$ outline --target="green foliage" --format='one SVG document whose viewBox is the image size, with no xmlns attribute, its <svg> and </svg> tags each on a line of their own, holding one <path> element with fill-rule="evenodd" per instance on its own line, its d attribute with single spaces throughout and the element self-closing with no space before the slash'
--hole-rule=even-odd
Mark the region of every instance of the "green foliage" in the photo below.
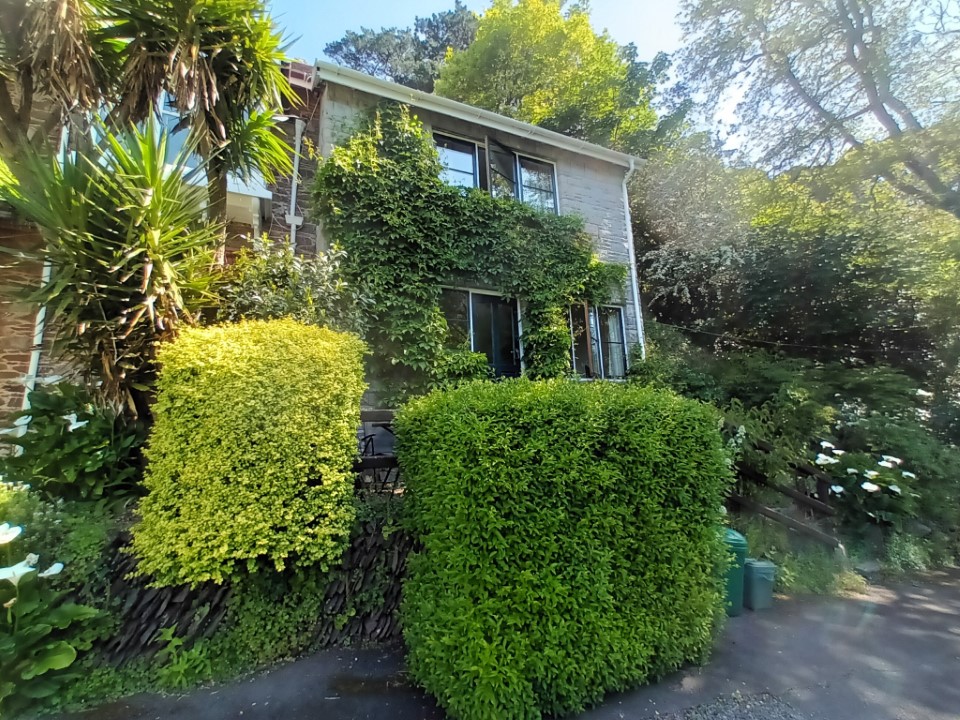
<svg viewBox="0 0 960 720">
<path fill-rule="evenodd" d="M 153 575 L 159 584 L 221 582 L 240 571 L 272 566 L 281 571 L 286 565 L 327 567 L 337 561 L 349 536 L 354 514 L 352 462 L 356 453 L 360 398 L 364 390 L 362 360 L 364 345 L 355 337 L 282 319 L 191 329 L 158 352 L 162 369 L 158 382 L 153 426 L 147 451 L 146 497 L 142 500 L 132 542 L 141 573 Z"/>
<path fill-rule="evenodd" d="M 101 393 L 114 402 L 126 404 L 134 414 L 146 410 L 142 394 L 154 375 L 153 355 L 156 341 L 173 338 L 181 325 L 192 323 L 198 310 L 210 302 L 212 251 L 221 229 L 203 222 L 204 191 L 185 176 L 187 155 L 167 159 L 165 133 L 157 133 L 151 121 L 143 132 L 133 127 L 118 135 L 103 130 L 105 139 L 94 148 L 60 159 L 30 152 L 10 167 L 19 182 L 15 191 L 4 196 L 23 218 L 37 224 L 45 241 L 41 256 L 52 264 L 51 279 L 31 295 L 32 301 L 47 306 L 49 325 L 59 333 L 58 344 L 90 377 L 102 380 Z M 140 394 L 139 408 L 134 405 L 133 394 Z"/>
<path fill-rule="evenodd" d="M 4 443 L 21 449 L 18 455 L 11 446 L 9 455 L 0 456 L 0 475 L 7 481 L 27 484 L 42 491 L 51 499 L 78 500 L 120 499 L 137 493 L 140 473 L 139 453 L 145 434 L 140 424 L 129 420 L 109 406 L 99 402 L 81 386 L 62 383 L 55 386 L 36 389 L 29 394 L 30 408 L 16 416 L 15 424 L 30 422 L 23 436 L 12 435 L 4 437 Z"/>
<path fill-rule="evenodd" d="M 565 11 L 560 0 L 495 0 L 481 17 L 475 41 L 467 48 L 450 54 L 442 68 L 436 88 L 438 94 L 599 144 L 623 146 L 640 133 L 656 126 L 656 115 L 650 106 L 653 90 L 647 65 L 635 61 L 636 50 L 631 46 L 621 48 L 605 33 L 599 35 L 592 31 L 587 6 L 573 6 Z"/>
<path fill-rule="evenodd" d="M 523 303 L 523 340 L 525 369 L 531 377 L 556 377 L 569 372 L 569 333 L 566 316 L 568 305 L 582 299 L 600 300 L 610 295 L 624 281 L 625 267 L 604 265 L 596 259 L 580 219 L 543 213 L 516 201 L 448 186 L 441 180 L 439 159 L 431 138 L 405 106 L 385 105 L 362 130 L 336 149 L 317 171 L 313 205 L 329 236 L 346 252 L 342 267 L 348 281 L 373 301 L 376 312 L 368 336 L 374 351 L 374 375 L 410 391 L 421 390 L 438 380 L 431 375 L 444 358 L 448 330 L 439 305 L 442 286 L 490 287 Z"/>
<path fill-rule="evenodd" d="M 207 652 L 205 641 L 201 640 L 188 649 L 184 648 L 185 640 L 176 636 L 176 626 L 160 630 L 156 642 L 164 644 L 157 657 L 162 664 L 157 668 L 157 674 L 160 685 L 169 689 L 184 690 L 211 678 L 213 671 L 213 664 Z"/>
<path fill-rule="evenodd" d="M 729 477 L 715 411 L 670 393 L 609 383 L 509 380 L 497 384 L 480 383 L 415 399 L 403 408 L 397 417 L 398 453 L 407 486 L 409 525 L 424 546 L 411 560 L 401 610 L 411 672 L 454 718 L 530 718 L 575 712 L 612 690 L 626 688 L 698 658 L 709 645 L 715 614 L 721 603 L 721 579 L 716 575 L 725 551 L 720 537 L 721 505 Z"/>
<path fill-rule="evenodd" d="M 32 547 L 44 548 L 66 565 L 64 571 L 49 581 L 57 588 L 71 588 L 74 597 L 80 601 L 101 607 L 106 600 L 111 579 L 107 572 L 105 552 L 121 528 L 108 503 L 50 501 L 25 485 L 13 483 L 0 483 L 0 516 L 10 523 L 24 528 L 21 542 Z"/>
<path fill-rule="evenodd" d="M 336 250 L 307 257 L 297 255 L 287 246 L 277 246 L 265 237 L 254 243 L 252 252 L 244 247 L 218 292 L 221 298 L 220 318 L 230 321 L 249 319 L 267 320 L 288 317 L 303 323 L 363 334 L 366 314 L 371 310 L 370 304 L 355 287 L 345 282 L 340 271 L 344 253 Z"/>
<path fill-rule="evenodd" d="M 73 676 L 65 671 L 75 662 L 79 650 L 89 649 L 95 634 L 78 632 L 78 627 L 88 623 L 100 614 L 96 609 L 65 601 L 67 593 L 53 590 L 46 579 L 62 571 L 62 564 L 56 563 L 40 574 L 35 567 L 39 557 L 28 554 L 25 560 L 13 565 L 12 543 L 19 531 L 5 523 L 0 526 L 0 552 L 4 551 L 10 567 L 0 568 L 0 713 L 16 714 L 57 693 L 62 685 Z"/>
<path fill-rule="evenodd" d="M 474 41 L 478 23 L 478 17 L 459 0 L 455 0 L 454 9 L 434 14 L 429 17 L 415 17 L 413 28 L 381 28 L 380 32 L 364 27 L 359 32 L 349 31 L 340 39 L 325 45 L 324 54 L 338 63 L 362 72 L 428 92 L 432 91 L 442 63 L 450 50 L 464 50 Z"/>
</svg>

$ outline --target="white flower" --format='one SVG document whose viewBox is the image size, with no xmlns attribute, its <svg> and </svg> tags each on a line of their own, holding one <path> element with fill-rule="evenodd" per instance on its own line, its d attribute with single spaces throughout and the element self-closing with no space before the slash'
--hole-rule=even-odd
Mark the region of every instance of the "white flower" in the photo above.
<svg viewBox="0 0 960 720">
<path fill-rule="evenodd" d="M 22 532 L 22 527 L 16 526 L 11 527 L 8 523 L 0 524 L 0 545 L 8 544 L 18 537 Z"/>
<path fill-rule="evenodd" d="M 898 495 L 901 495 L 902 493 L 901 489 L 896 485 L 891 485 L 887 488 L 892 492 L 893 492 Z"/>
<path fill-rule="evenodd" d="M 831 443 L 825 440 L 820 442 L 820 444 L 821 448 L 826 449 L 833 449 L 835 446 Z"/>
<path fill-rule="evenodd" d="M 902 471 L 901 473 L 902 477 L 910 479 L 916 479 L 917 477 L 914 473 L 907 471 Z"/>
<path fill-rule="evenodd" d="M 29 553 L 26 557 L 24 562 L 25 562 L 31 566 L 36 566 L 39 561 L 39 556 L 33 553 Z"/>
<path fill-rule="evenodd" d="M 885 460 L 883 461 L 878 462 L 878 465 L 882 467 L 891 469 L 895 466 L 893 464 Z"/>
<path fill-rule="evenodd" d="M 867 478 L 872 479 L 878 477 L 879 473 L 875 471 L 871 470 L 868 470 L 863 473 Z"/>
<path fill-rule="evenodd" d="M 877 485 L 869 481 L 865 481 L 861 484 L 861 488 L 866 491 L 871 493 L 876 492 L 881 488 Z"/>
<path fill-rule="evenodd" d="M 903 461 L 899 458 L 894 456 L 884 455 L 882 457 L 883 461 L 897 465 L 900 465 Z"/>
<path fill-rule="evenodd" d="M 820 453 L 815 460 L 816 464 L 823 466 L 840 462 L 835 458 Z"/>
<path fill-rule="evenodd" d="M 13 597 L 5 603 L 4 602 L 3 607 L 6 609 L 10 609 L 15 603 L 17 599 L 17 597 Z"/>
<path fill-rule="evenodd" d="M 834 449 L 833 448 L 832 453 L 837 456 L 841 456 L 845 454 L 845 451 L 841 449 Z"/>
<path fill-rule="evenodd" d="M 43 572 L 39 573 L 38 577 L 42 578 L 46 578 L 54 576 L 59 574 L 64 569 L 64 565 L 60 562 L 56 562 Z"/>
<path fill-rule="evenodd" d="M 933 393 L 931 392 L 920 389 L 916 389 L 916 395 L 925 398 L 929 398 L 933 397 Z"/>
<path fill-rule="evenodd" d="M 88 424 L 89 421 L 78 421 L 76 413 L 72 413 L 68 415 L 62 416 L 63 419 L 68 421 L 69 423 L 67 430 L 71 432 Z"/>
<path fill-rule="evenodd" d="M 13 566 L 5 568 L 0 568 L 0 581 L 7 580 L 12 583 L 16 588 L 21 578 L 31 572 L 35 572 L 35 567 L 26 560 Z"/>
<path fill-rule="evenodd" d="M 859 470 L 855 468 L 847 468 L 845 472 L 849 475 L 854 475 L 859 474 Z"/>
<path fill-rule="evenodd" d="M 842 486 L 838 485 L 832 485 L 830 489 L 834 494 L 839 495 L 843 493 L 844 492 L 844 488 Z"/>
</svg>

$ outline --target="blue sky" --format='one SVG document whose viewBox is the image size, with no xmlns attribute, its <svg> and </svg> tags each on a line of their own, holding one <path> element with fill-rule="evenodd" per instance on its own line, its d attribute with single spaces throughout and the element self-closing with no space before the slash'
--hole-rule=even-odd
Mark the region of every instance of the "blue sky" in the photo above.
<svg viewBox="0 0 960 720">
<path fill-rule="evenodd" d="M 348 30 L 358 30 L 362 26 L 374 28 L 411 25 L 415 16 L 422 16 L 452 8 L 453 0 L 307 0 L 271 0 L 274 18 L 295 41 L 290 54 L 308 61 L 321 58 L 325 44 L 340 38 Z M 660 50 L 670 52 L 677 49 L 680 43 L 680 32 L 674 20 L 681 0 L 592 0 L 590 4 L 594 30 L 607 29 L 615 40 L 622 44 L 633 42 L 637 45 L 640 59 L 650 60 Z M 490 4 L 485 0 L 466 0 L 465 4 L 478 13 Z"/>
</svg>

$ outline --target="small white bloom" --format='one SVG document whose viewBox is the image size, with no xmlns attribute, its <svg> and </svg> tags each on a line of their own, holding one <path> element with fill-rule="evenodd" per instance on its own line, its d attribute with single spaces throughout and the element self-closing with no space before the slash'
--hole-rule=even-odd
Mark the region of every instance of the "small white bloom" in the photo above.
<svg viewBox="0 0 960 720">
<path fill-rule="evenodd" d="M 838 485 L 832 485 L 830 489 L 834 494 L 839 495 L 843 493 L 844 492 L 844 488 L 842 486 Z"/>
<path fill-rule="evenodd" d="M 878 477 L 879 473 L 875 471 L 871 470 L 868 470 L 863 473 L 867 478 L 872 479 Z"/>
<path fill-rule="evenodd" d="M 916 479 L 917 477 L 915 474 L 909 471 L 902 471 L 901 473 L 902 477 L 910 479 Z"/>
<path fill-rule="evenodd" d="M 837 463 L 840 461 L 835 458 L 826 455 L 820 452 L 815 460 L 816 464 L 823 466 Z"/>
<path fill-rule="evenodd" d="M 42 578 L 46 578 L 50 577 L 55 576 L 61 573 L 64 568 L 64 564 L 60 562 L 56 562 L 43 572 L 39 573 L 38 577 Z"/>
<path fill-rule="evenodd" d="M 833 448 L 832 453 L 837 456 L 841 456 L 845 454 L 845 451 L 841 449 L 834 449 Z"/>
<path fill-rule="evenodd" d="M 849 475 L 854 475 L 859 474 L 859 470 L 855 468 L 847 468 L 845 472 Z"/>
<path fill-rule="evenodd" d="M 900 465 L 903 461 L 899 458 L 894 456 L 884 455 L 881 457 L 885 461 L 896 465 Z"/>
<path fill-rule="evenodd" d="M 933 393 L 931 392 L 920 389 L 916 389 L 916 395 L 925 398 L 929 398 L 933 397 Z"/>
<path fill-rule="evenodd" d="M 26 560 L 22 562 L 6 568 L 0 568 L 0 581 L 6 580 L 11 582 L 16 588 L 21 578 L 31 572 L 35 572 L 35 568 Z"/>
<path fill-rule="evenodd" d="M 891 469 L 895 466 L 893 464 L 885 460 L 883 461 L 878 462 L 878 465 L 885 468 Z"/>
<path fill-rule="evenodd" d="M 831 443 L 825 440 L 820 442 L 820 444 L 821 448 L 826 449 L 833 449 L 835 446 Z"/>
<path fill-rule="evenodd" d="M 78 421 L 76 413 L 72 413 L 61 417 L 69 422 L 67 430 L 71 432 L 88 424 L 89 421 Z"/>
<path fill-rule="evenodd" d="M 19 416 L 13 423 L 15 427 L 21 427 L 27 425 L 32 421 L 32 417 L 28 415 L 24 416 Z"/>
<path fill-rule="evenodd" d="M 22 532 L 22 527 L 16 526 L 11 527 L 8 523 L 0 524 L 0 545 L 8 544 L 18 537 Z"/>
<path fill-rule="evenodd" d="M 17 599 L 18 598 L 14 597 L 2 605 L 6 609 L 10 609 L 15 603 Z"/>
<path fill-rule="evenodd" d="M 24 562 L 31 566 L 36 566 L 39 561 L 39 555 L 32 553 L 28 553 L 24 561 Z"/>
<path fill-rule="evenodd" d="M 896 485 L 890 485 L 888 489 L 898 495 L 901 495 L 902 493 L 901 489 Z"/>
<path fill-rule="evenodd" d="M 865 481 L 861 484 L 861 488 L 866 491 L 871 493 L 876 492 L 881 488 L 877 485 L 869 481 Z"/>
</svg>

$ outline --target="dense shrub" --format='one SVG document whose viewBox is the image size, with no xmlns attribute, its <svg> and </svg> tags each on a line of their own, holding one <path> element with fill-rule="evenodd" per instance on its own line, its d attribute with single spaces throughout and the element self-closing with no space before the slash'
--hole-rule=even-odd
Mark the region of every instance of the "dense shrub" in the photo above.
<svg viewBox="0 0 960 720">
<path fill-rule="evenodd" d="M 397 416 L 398 452 L 409 495 L 410 526 L 423 543 L 423 551 L 413 558 L 404 588 L 403 621 L 412 675 L 455 717 L 475 719 L 531 718 L 578 711 L 608 691 L 625 688 L 699 657 L 709 644 L 720 602 L 717 568 L 721 566 L 720 509 L 729 476 L 715 412 L 703 405 L 651 388 L 598 383 L 512 381 L 476 384 L 430 395 L 409 403 Z"/>
<path fill-rule="evenodd" d="M 353 336 L 284 319 L 186 330 L 177 341 L 160 348 L 155 419 L 147 450 L 146 496 L 141 504 L 132 542 L 142 572 L 154 575 L 161 584 L 220 582 L 240 568 L 255 572 L 263 563 L 281 570 L 286 566 L 330 565 L 338 559 L 348 539 L 354 515 L 352 462 L 355 455 L 360 398 L 364 389 L 362 363 L 364 345 Z"/>
<path fill-rule="evenodd" d="M 40 490 L 51 499 L 80 500 L 117 499 L 139 492 L 140 461 L 139 454 L 144 435 L 142 425 L 126 418 L 109 405 L 99 402 L 83 387 L 66 383 L 32 391 L 29 396 L 31 408 L 18 414 L 19 422 L 29 422 L 27 431 L 22 436 L 8 436 L 3 442 L 20 449 L 0 459 L 0 474 L 6 481 L 26 483 Z"/>
</svg>

